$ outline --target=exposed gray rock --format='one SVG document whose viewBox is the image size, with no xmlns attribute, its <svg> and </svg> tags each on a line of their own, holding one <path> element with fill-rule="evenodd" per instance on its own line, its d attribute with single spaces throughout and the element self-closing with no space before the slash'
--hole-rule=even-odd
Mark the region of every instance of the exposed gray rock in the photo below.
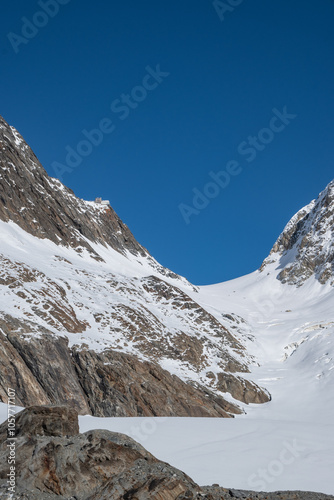
<svg viewBox="0 0 334 500">
<path fill-rule="evenodd" d="M 320 193 L 318 198 L 302 209 L 290 220 L 274 245 L 270 253 L 261 266 L 260 271 L 267 270 L 269 264 L 276 263 L 277 278 L 284 283 L 300 286 L 304 284 L 307 279 L 314 275 L 321 284 L 327 283 L 334 285 L 334 181 L 333 181 Z"/>
<path fill-rule="evenodd" d="M 275 500 L 326 500 L 334 497 L 317 493 L 299 492 L 256 493 L 248 491 L 224 489 L 218 486 L 200 487 L 185 474 L 168 464 L 157 459 L 131 438 L 125 435 L 104 430 L 90 431 L 83 434 L 78 434 L 78 416 L 74 410 L 63 407 L 30 407 L 16 416 L 16 456 L 15 499 L 28 500 L 165 500 L 224 500 L 236 498 L 242 499 Z M 12 441 L 7 436 L 7 423 L 0 425 L 0 498 L 9 499 L 7 480 L 8 468 L 8 444 Z"/>
<path fill-rule="evenodd" d="M 73 421 L 73 409 L 69 412 L 67 408 L 51 407 L 38 409 L 27 409 L 17 416 L 18 424 L 16 442 L 16 474 L 17 498 L 38 499 L 66 499 L 75 498 L 79 500 L 94 499 L 105 500 L 158 498 L 166 500 L 186 498 L 193 498 L 200 489 L 191 479 L 180 471 L 163 462 L 159 461 L 132 439 L 124 435 L 102 430 L 94 431 L 78 434 Z M 8 471 L 7 456 L 8 452 L 6 436 L 3 430 L 6 424 L 0 426 L 0 484 L 5 485 Z M 63 434 L 59 433 L 60 426 L 50 427 L 50 420 L 64 420 Z M 71 436 L 66 435 L 72 428 L 74 432 Z M 43 435 L 39 434 L 46 427 L 47 431 Z M 66 421 L 69 416 L 71 421 L 66 425 Z"/>
<path fill-rule="evenodd" d="M 120 219 L 111 207 L 91 204 L 85 202 L 76 197 L 72 191 L 55 178 L 49 177 L 33 152 L 14 128 L 9 126 L 0 115 L 0 220 L 6 221 L 11 220 L 17 224 L 29 233 L 40 238 L 47 238 L 55 243 L 73 247 L 79 250 L 85 247 L 95 258 L 100 258 L 87 241 L 88 240 L 110 246 L 121 253 L 128 251 L 136 255 L 149 256 L 148 252 L 136 240 L 128 228 Z"/>
<path fill-rule="evenodd" d="M 238 407 L 226 401 L 225 399 L 200 385 L 193 386 L 180 380 L 177 376 L 171 374 L 154 363 L 139 360 L 134 356 L 113 351 L 106 351 L 99 353 L 89 350 L 80 350 L 73 349 L 73 361 L 81 385 L 86 395 L 93 414 L 97 416 L 179 416 L 202 417 L 229 417 L 241 411 Z"/>
<path fill-rule="evenodd" d="M 269 392 L 252 382 L 233 375 L 224 373 L 218 374 L 218 379 L 217 388 L 223 392 L 229 392 L 235 399 L 243 402 L 247 404 L 251 403 L 260 404 L 265 403 L 271 400 Z"/>
<path fill-rule="evenodd" d="M 24 406 L 39 404 L 65 404 L 76 409 L 81 414 L 92 414 L 96 416 L 171 416 L 228 417 L 241 412 L 239 408 L 208 389 L 198 384 L 193 386 L 172 375 L 155 363 L 139 360 L 136 356 L 109 350 L 100 353 L 82 348 L 69 348 L 67 339 L 53 335 L 45 330 L 41 333 L 35 334 L 34 325 L 30 323 L 31 335 L 19 333 L 21 327 L 27 329 L 27 325 L 7 315 L 5 321 L 0 319 L 0 400 L 7 402 L 7 387 L 16 388 L 16 404 Z"/>
<path fill-rule="evenodd" d="M 74 407 L 82 414 L 87 414 L 91 413 L 90 407 L 84 394 L 73 365 L 67 339 L 49 335 L 41 335 L 35 338 L 30 338 L 12 333 L 7 337 L 12 346 L 16 349 L 21 358 L 32 374 L 39 387 L 42 387 L 45 394 L 51 403 L 63 404 L 67 404 Z M 21 402 L 24 406 L 34 404 L 34 401 L 29 401 Z"/>
<path fill-rule="evenodd" d="M 56 437 L 73 436 L 79 434 L 78 413 L 72 408 L 65 406 L 32 406 L 16 415 L 15 420 L 15 437 L 27 435 L 32 436 L 50 436 Z M 4 441 L 7 436 L 7 421 L 0 425 L 0 442 Z"/>
</svg>

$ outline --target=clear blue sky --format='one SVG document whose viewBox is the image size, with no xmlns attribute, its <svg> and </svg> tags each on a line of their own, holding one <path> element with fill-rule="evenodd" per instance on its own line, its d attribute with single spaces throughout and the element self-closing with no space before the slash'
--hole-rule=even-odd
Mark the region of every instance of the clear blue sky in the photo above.
<svg viewBox="0 0 334 500">
<path fill-rule="evenodd" d="M 44 0 L 3 0 L 1 6 L 0 70 L 1 74 L 1 115 L 18 129 L 32 147 L 49 174 L 55 176 L 54 162 L 65 164 L 67 146 L 91 154 L 81 157 L 81 164 L 63 174 L 63 181 L 81 198 L 92 199 L 99 195 L 107 199 L 139 240 L 161 263 L 198 284 L 219 282 L 251 272 L 259 266 L 290 217 L 313 198 L 334 178 L 333 145 L 334 117 L 334 1 L 286 0 L 229 0 L 235 7 L 224 8 L 221 1 L 220 17 L 211 0 L 125 1 L 60 0 L 44 6 L 51 14 L 40 14 Z M 103 141 L 96 146 L 83 145 L 84 132 L 97 128 L 103 119 Z M 227 167 L 233 173 L 227 186 L 215 187 L 210 172 L 226 171 Z M 282 113 L 285 105 L 289 114 L 297 115 L 281 131 L 281 122 L 273 120 L 273 108 Z M 194 189 L 205 190 L 215 196 L 197 208 L 193 205 Z M 193 210 L 186 224 L 180 210 L 180 203 Z M 158 66 L 165 76 L 146 76 Z M 36 30 L 27 20 L 40 26 Z M 92 137 L 98 144 L 101 135 Z"/>
</svg>

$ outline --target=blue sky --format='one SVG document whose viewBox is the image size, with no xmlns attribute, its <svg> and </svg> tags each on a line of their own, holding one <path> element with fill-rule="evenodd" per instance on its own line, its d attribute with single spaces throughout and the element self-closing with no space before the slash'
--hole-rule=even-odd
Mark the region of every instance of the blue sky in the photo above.
<svg viewBox="0 0 334 500">
<path fill-rule="evenodd" d="M 114 0 L 110 2 L 80 0 L 3 0 L 1 8 L 0 66 L 1 76 L 1 115 L 18 129 L 31 146 L 50 175 L 59 176 L 80 198 L 91 199 L 100 196 L 110 200 L 113 207 L 139 240 L 161 263 L 199 285 L 228 280 L 255 270 L 266 256 L 289 218 L 312 199 L 334 178 L 333 159 L 334 1 L 286 0 L 229 0 L 215 4 L 210 0 L 129 1 Z"/>
</svg>

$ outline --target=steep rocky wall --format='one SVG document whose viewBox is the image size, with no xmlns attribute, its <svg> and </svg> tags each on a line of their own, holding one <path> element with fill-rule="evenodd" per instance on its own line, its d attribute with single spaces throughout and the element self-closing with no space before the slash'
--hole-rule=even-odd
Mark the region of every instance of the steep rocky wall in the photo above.
<svg viewBox="0 0 334 500">
<path fill-rule="evenodd" d="M 136 255 L 149 256 L 148 252 L 136 240 L 128 228 L 117 215 L 111 207 L 104 207 L 82 201 L 74 195 L 73 191 L 63 185 L 59 180 L 49 177 L 34 153 L 15 129 L 7 124 L 0 115 L 0 219 L 6 222 L 10 220 L 14 222 L 29 233 L 43 239 L 47 238 L 57 244 L 78 248 L 83 247 L 99 258 L 87 240 L 108 245 L 122 253 L 128 251 Z"/>
<path fill-rule="evenodd" d="M 146 361 L 141 361 L 135 356 L 110 350 L 100 353 L 85 349 L 69 348 L 67 339 L 45 333 L 38 335 L 25 335 L 9 331 L 7 322 L 7 335 L 4 334 L 4 324 L 3 319 L 0 323 L 0 393 L 0 400 L 7 403 L 7 388 L 10 387 L 16 390 L 16 404 L 24 406 L 39 404 L 66 404 L 76 409 L 79 413 L 100 416 L 173 416 L 230 417 L 241 411 L 237 406 L 227 402 L 224 398 L 199 385 L 193 386 L 164 370 L 156 364 Z"/>
<path fill-rule="evenodd" d="M 222 393 L 229 392 L 235 399 L 247 403 L 262 403 L 271 400 L 267 391 L 235 374 L 222 372 L 218 375 L 216 391 L 197 383 L 187 383 L 163 369 L 155 362 L 140 360 L 137 356 L 109 349 L 99 352 L 80 346 L 69 347 L 68 338 L 54 334 L 32 322 L 19 320 L 5 314 L 0 320 L 0 400 L 6 402 L 8 386 L 16 390 L 16 404 L 24 406 L 36 404 L 66 404 L 76 409 L 82 414 L 92 414 L 98 416 L 167 416 L 229 417 L 242 412 L 239 407 L 225 400 Z"/>
<path fill-rule="evenodd" d="M 276 263 L 277 277 L 281 282 L 293 285 L 302 286 L 306 280 L 313 276 L 322 284 L 328 283 L 334 286 L 334 180 L 319 194 L 318 198 L 295 214 L 286 226 L 274 245 L 270 253 L 261 266 L 260 271 L 265 270 L 269 264 Z"/>
</svg>

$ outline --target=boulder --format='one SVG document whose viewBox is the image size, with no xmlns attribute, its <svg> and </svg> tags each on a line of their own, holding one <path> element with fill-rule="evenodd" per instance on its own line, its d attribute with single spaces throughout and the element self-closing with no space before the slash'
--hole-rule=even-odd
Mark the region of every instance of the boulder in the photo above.
<svg viewBox="0 0 334 500">
<path fill-rule="evenodd" d="M 125 435 L 104 430 L 93 430 L 80 435 L 78 425 L 78 415 L 75 409 L 64 406 L 33 406 L 16 415 L 16 438 L 7 437 L 7 421 L 0 426 L 0 497 L 6 500 L 10 498 L 17 500 L 196 500 L 226 500 L 236 498 L 250 500 L 328 500 L 334 497 L 318 493 L 292 492 L 260 493 L 222 488 L 218 485 L 200 487 L 184 473 L 168 464 L 157 459 L 137 442 Z M 10 452 L 9 445 L 15 442 L 15 491 L 12 497 L 9 492 L 7 483 L 9 471 L 8 457 Z"/>
</svg>

